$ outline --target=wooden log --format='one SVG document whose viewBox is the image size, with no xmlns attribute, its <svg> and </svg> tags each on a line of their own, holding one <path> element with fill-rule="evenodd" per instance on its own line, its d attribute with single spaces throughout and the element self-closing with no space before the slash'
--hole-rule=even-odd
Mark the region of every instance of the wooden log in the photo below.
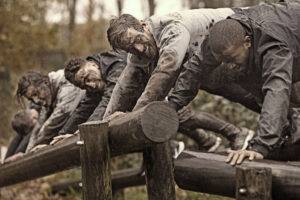
<svg viewBox="0 0 300 200">
<path fill-rule="evenodd" d="M 236 199 L 239 200 L 271 200 L 272 184 L 272 172 L 270 168 L 253 167 L 239 166 L 237 167 L 236 168 Z"/>
<path fill-rule="evenodd" d="M 224 162 L 227 157 L 221 155 L 188 151 L 184 151 L 175 162 L 175 180 L 178 186 L 183 189 L 206 193 L 215 194 L 224 196 L 235 197 L 235 190 L 236 186 L 235 179 L 235 168 Z M 287 163 L 264 160 L 259 161 L 246 161 L 240 166 L 251 167 L 266 167 L 272 169 L 272 198 L 281 200 L 282 199 L 297 200 L 300 196 L 300 167 L 287 164 Z"/>
<path fill-rule="evenodd" d="M 26 155 L 22 158 L 13 162 L 4 164 L 0 166 L 0 187 L 11 185 L 17 183 L 24 181 L 30 180 L 47 175 L 49 175 L 64 170 L 70 169 L 75 167 L 80 166 L 80 147 L 76 143 L 79 139 L 78 135 L 73 137 L 68 138 L 62 143 L 52 146 L 47 147 L 37 152 L 31 152 Z"/>
<path fill-rule="evenodd" d="M 175 190 L 174 173 L 174 169 L 171 150 L 169 142 L 165 142 L 167 143 L 157 144 L 152 146 L 148 148 L 144 151 L 144 162 L 146 169 L 146 181 L 148 197 L 149 200 L 175 200 L 176 198 Z"/>
<path fill-rule="evenodd" d="M 165 102 L 153 102 L 139 110 L 132 112 L 113 120 L 109 124 L 109 133 L 110 131 L 109 140 L 110 147 L 112 154 L 117 151 L 119 155 L 142 150 L 145 146 L 149 146 L 154 143 L 161 143 L 166 141 L 176 134 L 179 124 L 177 113 Z"/>
<path fill-rule="evenodd" d="M 145 177 L 142 172 L 140 168 L 134 168 L 132 169 L 128 169 L 120 170 L 113 172 L 112 173 L 112 191 L 117 190 L 129 187 L 140 186 L 145 185 Z M 51 185 L 51 191 L 53 194 L 60 193 L 64 194 L 71 191 L 72 190 L 77 191 L 81 191 L 82 187 L 81 186 L 81 180 L 59 180 L 61 181 L 55 183 Z"/>
<path fill-rule="evenodd" d="M 115 190 L 121 189 L 129 187 L 138 186 L 144 185 L 146 181 L 145 180 L 145 176 L 142 172 L 140 168 L 136 169 L 129 169 L 117 171 L 117 172 L 112 174 L 112 189 Z"/>
<path fill-rule="evenodd" d="M 112 120 L 109 124 L 109 144 L 111 152 L 111 156 L 116 156 L 133 152 L 140 152 L 146 147 L 156 143 L 164 142 L 170 139 L 177 131 L 179 122 L 178 121 L 177 113 L 164 102 L 154 102 L 141 109 Z M 33 153 L 29 153 L 22 158 L 14 162 L 0 165 L 0 187 L 6 186 L 55 173 L 75 167 L 80 165 L 80 154 L 79 150 L 81 146 L 76 144 L 79 140 L 79 136 L 75 135 L 56 145 L 45 147 L 45 148 Z M 100 122 L 90 122 L 91 126 Z"/>
<path fill-rule="evenodd" d="M 108 144 L 108 123 L 96 123 L 94 124 L 84 124 L 79 127 L 81 139 L 83 143 L 81 150 L 80 148 L 81 166 L 82 176 L 83 198 L 85 200 L 112 200 L 111 178 L 110 163 L 110 152 Z"/>
</svg>

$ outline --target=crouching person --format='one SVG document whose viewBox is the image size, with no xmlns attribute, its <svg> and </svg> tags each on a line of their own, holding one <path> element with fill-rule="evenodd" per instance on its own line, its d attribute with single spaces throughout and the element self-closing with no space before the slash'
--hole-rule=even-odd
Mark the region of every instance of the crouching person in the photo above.
<svg viewBox="0 0 300 200">
<path fill-rule="evenodd" d="M 63 70 L 59 70 L 55 72 L 50 72 L 47 76 L 41 73 L 36 71 L 30 71 L 25 74 L 19 79 L 17 93 L 17 97 L 20 103 L 24 97 L 28 100 L 38 105 L 45 107 L 45 118 L 40 129 L 36 133 L 30 136 L 35 140 L 30 140 L 28 147 L 33 151 L 48 145 L 53 138 L 57 135 L 79 103 L 84 93 L 81 89 L 76 87 L 70 83 L 65 79 Z"/>
<path fill-rule="evenodd" d="M 33 109 L 25 109 L 27 110 L 18 111 L 13 118 L 11 122 L 11 125 L 16 134 L 10 143 L 5 158 L 4 163 L 10 162 L 16 160 L 21 157 L 25 153 L 29 140 L 31 133 L 35 126 L 39 126 L 38 123 L 38 118 L 39 114 L 37 110 Z"/>
<path fill-rule="evenodd" d="M 127 54 L 124 52 L 109 51 L 86 57 L 86 59 L 78 58 L 71 59 L 65 66 L 65 76 L 68 81 L 78 87 L 86 91 L 85 95 L 76 109 L 68 121 L 51 144 L 54 144 L 70 136 L 76 132 L 79 124 L 89 121 L 102 120 L 105 111 L 115 85 L 126 64 L 126 60 Z"/>
</svg>

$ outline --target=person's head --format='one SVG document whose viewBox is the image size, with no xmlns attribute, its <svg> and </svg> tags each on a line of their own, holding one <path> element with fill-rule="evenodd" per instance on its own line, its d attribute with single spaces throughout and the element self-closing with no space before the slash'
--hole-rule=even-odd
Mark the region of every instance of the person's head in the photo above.
<svg viewBox="0 0 300 200">
<path fill-rule="evenodd" d="M 153 59 L 157 56 L 158 53 L 156 44 L 154 38 L 147 25 L 144 21 L 137 19 L 131 15 L 127 14 L 123 14 L 119 17 L 110 20 L 109 29 L 108 27 L 107 34 L 108 40 L 113 49 L 120 49 L 138 56 Z"/>
<path fill-rule="evenodd" d="M 99 67 L 96 63 L 92 61 L 88 61 L 80 58 L 74 58 L 65 64 L 64 72 L 65 70 L 65 78 L 70 82 L 79 88 L 94 92 L 101 92 L 104 90 L 105 86 L 105 82 L 102 76 L 102 75 L 101 71 Z"/>
<path fill-rule="evenodd" d="M 35 125 L 37 122 L 39 114 L 38 113 L 35 109 L 28 109 L 26 110 L 18 111 L 14 116 L 11 122 L 11 125 L 14 130 L 19 134 L 21 135 L 25 135 L 29 133 Z"/>
<path fill-rule="evenodd" d="M 238 21 L 231 19 L 227 19 L 217 22 L 211 29 L 209 35 L 209 42 L 211 49 L 213 53 L 217 59 L 226 63 L 233 63 L 239 65 L 246 64 L 249 56 L 249 49 L 251 46 L 251 40 L 250 36 L 246 35 L 246 33 L 242 25 Z"/>
<path fill-rule="evenodd" d="M 47 107 L 51 105 L 52 101 L 52 95 L 51 90 L 50 81 L 48 76 L 36 71 L 30 71 L 26 73 L 19 79 L 17 93 L 16 95 L 19 102 L 22 102 L 22 97 L 24 97 L 38 105 L 45 106 Z"/>
</svg>

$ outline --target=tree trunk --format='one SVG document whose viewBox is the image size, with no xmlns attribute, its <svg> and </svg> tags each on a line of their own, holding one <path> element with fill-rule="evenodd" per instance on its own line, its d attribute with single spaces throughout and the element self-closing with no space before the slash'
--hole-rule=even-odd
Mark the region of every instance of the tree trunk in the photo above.
<svg viewBox="0 0 300 200">
<path fill-rule="evenodd" d="M 156 6 L 155 0 L 148 0 L 149 10 L 149 16 L 151 16 L 155 14 L 155 10 Z"/>
<path fill-rule="evenodd" d="M 73 38 L 73 35 L 75 27 L 76 14 L 77 14 L 76 10 L 77 0 L 67 0 L 67 6 L 69 14 L 69 18 L 68 31 L 68 35 L 69 45 L 68 43 L 69 48 L 71 47 Z"/>
<path fill-rule="evenodd" d="M 117 0 L 117 4 L 118 14 L 120 16 L 122 12 L 123 6 L 123 0 Z"/>
</svg>

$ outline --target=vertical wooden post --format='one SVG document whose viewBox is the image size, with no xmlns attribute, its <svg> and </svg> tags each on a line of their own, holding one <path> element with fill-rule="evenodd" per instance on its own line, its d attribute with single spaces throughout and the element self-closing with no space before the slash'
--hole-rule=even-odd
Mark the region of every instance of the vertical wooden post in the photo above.
<svg viewBox="0 0 300 200">
<path fill-rule="evenodd" d="M 83 200 L 112 200 L 111 178 L 110 163 L 110 153 L 108 143 L 108 123 L 102 123 L 97 121 L 93 122 L 89 122 L 79 126 L 81 141 L 78 142 L 78 145 L 82 145 L 82 148 L 80 150 L 81 163 L 82 173 L 83 195 Z"/>
<path fill-rule="evenodd" d="M 174 173 L 174 168 L 172 155 L 169 141 L 164 143 L 156 144 L 144 150 L 144 161 L 146 177 L 146 181 L 148 196 L 148 200 L 175 200 L 176 198 L 175 190 Z"/>
<path fill-rule="evenodd" d="M 267 168 L 249 167 L 238 166 L 236 169 L 236 199 L 239 200 L 271 200 L 272 198 L 272 175 L 271 168 Z"/>
</svg>

